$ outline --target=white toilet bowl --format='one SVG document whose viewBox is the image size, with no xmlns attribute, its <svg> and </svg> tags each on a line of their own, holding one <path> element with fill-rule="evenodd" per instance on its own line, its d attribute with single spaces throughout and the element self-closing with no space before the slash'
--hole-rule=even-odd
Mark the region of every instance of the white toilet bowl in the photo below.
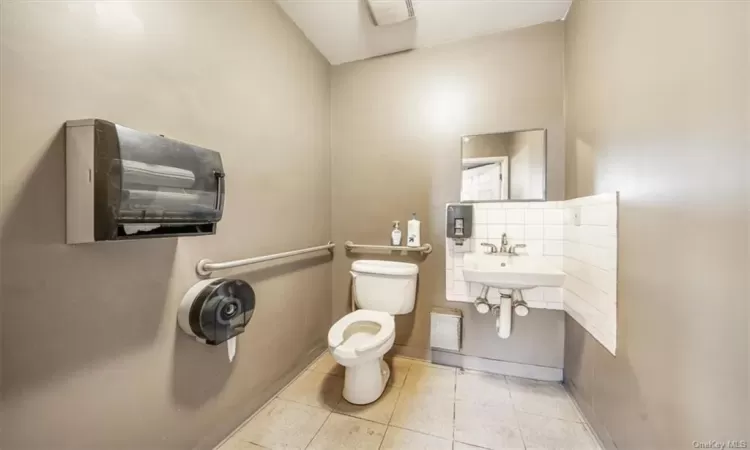
<svg viewBox="0 0 750 450">
<path fill-rule="evenodd" d="M 393 345 L 395 337 L 395 326 L 394 315 L 412 313 L 415 303 L 418 269 L 416 264 L 391 261 L 371 260 L 357 260 L 351 264 L 353 304 L 360 308 L 342 318 L 333 325 L 328 334 L 329 349 L 334 359 L 346 368 L 343 396 L 349 402 L 355 404 L 366 404 L 374 402 L 382 395 L 390 374 L 390 370 L 383 360 L 383 356 Z"/>
<path fill-rule="evenodd" d="M 355 404 L 366 404 L 371 403 L 378 399 L 384 390 L 390 375 L 390 369 L 383 360 L 383 356 L 393 345 L 395 337 L 395 325 L 394 318 L 389 313 L 362 309 L 348 314 L 335 323 L 328 332 L 328 344 L 333 357 L 338 363 L 345 367 L 345 378 L 343 396 L 348 402 Z"/>
</svg>

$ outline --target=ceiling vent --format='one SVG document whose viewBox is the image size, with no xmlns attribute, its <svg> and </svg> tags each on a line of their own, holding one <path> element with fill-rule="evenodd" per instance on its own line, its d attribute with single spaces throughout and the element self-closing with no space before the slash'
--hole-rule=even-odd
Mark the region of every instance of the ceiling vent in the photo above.
<svg viewBox="0 0 750 450">
<path fill-rule="evenodd" d="M 377 26 L 381 26 L 394 24 L 406 21 L 415 17 L 413 6 L 411 0 L 366 0 L 370 10 L 373 22 Z"/>
</svg>

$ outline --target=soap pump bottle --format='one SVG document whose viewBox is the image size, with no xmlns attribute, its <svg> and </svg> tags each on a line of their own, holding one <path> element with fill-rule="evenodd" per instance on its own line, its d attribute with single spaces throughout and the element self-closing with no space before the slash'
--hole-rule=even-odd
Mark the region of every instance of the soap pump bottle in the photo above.
<svg viewBox="0 0 750 450">
<path fill-rule="evenodd" d="M 391 235 L 391 245 L 395 246 L 399 246 L 401 245 L 402 233 L 399 227 L 400 223 L 399 221 L 393 221 L 393 229 Z"/>
<path fill-rule="evenodd" d="M 416 217 L 416 213 L 412 213 L 412 219 L 408 221 L 407 232 L 407 247 L 421 247 L 420 238 L 420 221 Z"/>
</svg>

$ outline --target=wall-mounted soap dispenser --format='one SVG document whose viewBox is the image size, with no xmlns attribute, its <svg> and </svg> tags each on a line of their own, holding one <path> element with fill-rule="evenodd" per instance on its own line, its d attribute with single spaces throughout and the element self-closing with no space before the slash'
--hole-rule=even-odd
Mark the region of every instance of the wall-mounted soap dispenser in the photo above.
<svg viewBox="0 0 750 450">
<path fill-rule="evenodd" d="M 446 238 L 453 239 L 454 251 L 459 252 L 466 252 L 471 251 L 469 242 L 467 239 L 471 237 L 473 226 L 473 204 L 450 203 L 446 205 Z"/>
</svg>

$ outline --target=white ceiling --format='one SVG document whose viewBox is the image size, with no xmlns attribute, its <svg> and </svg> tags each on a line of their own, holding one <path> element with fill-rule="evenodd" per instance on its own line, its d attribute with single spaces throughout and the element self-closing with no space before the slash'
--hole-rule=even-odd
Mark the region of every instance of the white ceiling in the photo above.
<svg viewBox="0 0 750 450">
<path fill-rule="evenodd" d="M 281 7 L 325 57 L 333 65 L 419 47 L 429 47 L 439 44 L 562 19 L 570 6 L 571 0 L 413 0 L 416 19 L 394 25 L 375 27 L 371 21 L 365 0 L 276 0 Z"/>
</svg>

